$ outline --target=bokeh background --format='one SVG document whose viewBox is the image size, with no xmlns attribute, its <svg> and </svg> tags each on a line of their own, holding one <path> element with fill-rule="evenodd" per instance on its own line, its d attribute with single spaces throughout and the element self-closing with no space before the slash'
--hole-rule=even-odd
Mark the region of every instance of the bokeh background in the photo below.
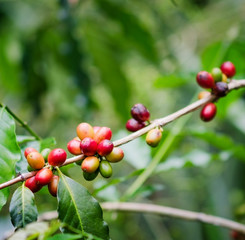
<svg viewBox="0 0 245 240">
<path fill-rule="evenodd" d="M 88 122 L 93 125 L 106 126 L 112 128 L 114 140 L 126 135 L 125 124 L 130 117 L 130 109 L 134 103 L 142 102 L 150 110 L 152 119 L 165 116 L 185 106 L 195 100 L 200 87 L 196 84 L 195 75 L 201 70 L 209 71 L 214 67 L 220 66 L 223 61 L 229 60 L 233 62 L 237 69 L 236 79 L 245 78 L 245 5 L 243 0 L 165 0 L 133 0 L 64 0 L 56 1 L 40 0 L 32 1 L 0 0 L 0 101 L 11 109 L 44 139 L 54 137 L 58 146 L 65 148 L 68 141 L 74 137 L 77 124 L 81 122 Z M 127 200 L 152 203 L 208 213 L 245 223 L 245 150 L 244 146 L 245 134 L 245 90 L 241 89 L 231 93 L 217 103 L 218 111 L 216 118 L 211 122 L 205 123 L 200 120 L 198 111 L 166 126 L 160 148 L 164 146 L 166 138 L 177 129 L 169 148 L 162 157 L 162 161 L 150 178 Z M 143 214 L 123 213 L 105 213 L 105 219 L 109 224 L 112 239 L 121 240 L 125 239 L 204 240 L 230 239 L 230 231 L 205 224 Z M 114 174 L 111 179 L 105 180 L 100 177 L 91 183 L 84 182 L 80 168 L 75 165 L 67 167 L 63 170 L 89 189 L 99 201 L 112 201 L 121 199 L 127 190 L 136 179 L 140 169 L 146 168 L 159 149 L 149 149 L 143 137 L 123 146 L 125 158 L 122 162 L 113 165 Z M 56 209 L 56 200 L 49 196 L 46 188 L 36 195 L 36 201 L 40 213 Z M 0 230 L 1 234 L 11 229 L 7 204 L 2 211 L 0 216 Z M 102 191 L 94 191 L 114 179 L 118 179 L 117 184 L 113 184 Z M 17 134 L 22 135 L 28 134 L 23 128 L 17 126 Z"/>
</svg>

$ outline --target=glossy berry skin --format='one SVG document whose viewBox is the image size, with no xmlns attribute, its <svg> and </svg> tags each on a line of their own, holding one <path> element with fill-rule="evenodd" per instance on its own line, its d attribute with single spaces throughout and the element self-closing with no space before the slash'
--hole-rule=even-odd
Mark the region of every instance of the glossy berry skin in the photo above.
<svg viewBox="0 0 245 240">
<path fill-rule="evenodd" d="M 100 126 L 99 126 L 94 126 L 93 128 L 95 136 L 97 133 L 101 128 Z"/>
<path fill-rule="evenodd" d="M 57 196 L 58 185 L 59 181 L 59 176 L 55 175 L 53 175 L 48 185 L 48 189 L 51 195 L 55 197 Z"/>
<path fill-rule="evenodd" d="M 112 152 L 113 148 L 114 147 L 112 142 L 110 140 L 106 139 L 102 141 L 98 144 L 97 151 L 97 153 L 101 156 L 105 156 Z"/>
<path fill-rule="evenodd" d="M 105 139 L 106 139 L 110 140 L 112 136 L 112 132 L 110 128 L 106 127 L 98 127 L 100 128 L 95 130 L 96 132 L 94 136 L 94 140 L 98 143 L 99 143 Z"/>
<path fill-rule="evenodd" d="M 48 157 L 48 163 L 53 166 L 57 166 L 62 165 L 65 161 L 67 157 L 67 155 L 64 149 L 58 148 L 54 149 L 50 152 L 50 153 Z"/>
<path fill-rule="evenodd" d="M 112 176 L 112 168 L 109 162 L 108 161 L 102 160 L 100 163 L 99 169 L 100 173 L 104 178 L 108 178 Z"/>
<path fill-rule="evenodd" d="M 155 129 L 153 129 L 148 132 L 146 136 L 146 142 L 149 146 L 154 147 L 156 147 L 159 143 L 161 141 L 162 135 L 162 130 L 161 130 L 157 128 Z"/>
<path fill-rule="evenodd" d="M 233 77 L 235 75 L 236 71 L 235 67 L 233 63 L 229 61 L 225 62 L 221 65 L 221 67 L 220 68 L 223 73 L 229 78 Z"/>
<path fill-rule="evenodd" d="M 206 122 L 210 121 L 215 117 L 217 110 L 216 105 L 213 103 L 207 103 L 203 108 L 201 111 L 200 116 L 201 119 Z"/>
<path fill-rule="evenodd" d="M 203 88 L 213 88 L 214 84 L 215 83 L 213 78 L 211 74 L 205 71 L 202 71 L 198 73 L 196 77 L 196 80 L 200 87 L 201 86 Z"/>
<path fill-rule="evenodd" d="M 227 83 L 223 82 L 218 82 L 214 85 L 216 86 L 213 88 L 213 92 L 216 96 L 221 97 L 227 96 L 226 95 L 228 91 L 228 87 Z"/>
<path fill-rule="evenodd" d="M 124 156 L 124 153 L 122 149 L 118 147 L 114 147 L 111 153 L 107 155 L 106 154 L 106 159 L 110 162 L 118 162 L 122 160 Z"/>
<path fill-rule="evenodd" d="M 72 140 L 68 142 L 67 147 L 68 151 L 72 154 L 74 155 L 78 155 L 82 154 L 82 151 L 80 146 L 81 142 L 80 140 L 72 139 Z"/>
<path fill-rule="evenodd" d="M 93 128 L 90 124 L 86 123 L 81 123 L 77 126 L 76 130 L 77 134 L 77 136 L 82 140 L 87 137 L 93 138 L 94 136 L 94 132 Z"/>
<path fill-rule="evenodd" d="M 98 169 L 94 172 L 92 173 L 84 172 L 83 170 L 83 176 L 85 180 L 90 181 L 94 180 L 98 175 L 99 172 Z"/>
<path fill-rule="evenodd" d="M 35 176 L 34 176 L 30 178 L 28 178 L 25 182 L 25 186 L 28 188 L 34 193 L 40 190 L 42 187 L 43 186 L 39 185 L 35 178 Z"/>
<path fill-rule="evenodd" d="M 25 159 L 26 157 L 27 159 L 27 155 L 32 152 L 39 152 L 37 150 L 31 147 L 27 147 L 24 152 Z"/>
<path fill-rule="evenodd" d="M 41 155 L 44 157 L 45 161 L 47 161 L 49 153 L 51 152 L 51 149 L 47 148 L 46 148 L 41 151 Z"/>
<path fill-rule="evenodd" d="M 97 149 L 97 143 L 94 139 L 87 137 L 83 139 L 80 144 L 80 147 L 84 155 L 88 156 L 92 156 L 96 153 Z"/>
<path fill-rule="evenodd" d="M 38 152 L 32 152 L 27 155 L 27 160 L 28 164 L 32 167 L 30 168 L 36 169 L 40 169 L 44 167 L 45 163 L 45 161 L 42 155 Z"/>
<path fill-rule="evenodd" d="M 211 95 L 211 93 L 207 91 L 201 91 L 198 95 L 198 99 L 202 99 Z"/>
<path fill-rule="evenodd" d="M 150 117 L 150 113 L 146 107 L 142 104 L 140 103 L 138 103 L 134 105 L 131 109 L 131 116 L 136 120 L 139 122 L 143 122 L 148 121 Z"/>
<path fill-rule="evenodd" d="M 211 72 L 211 74 L 215 82 L 223 81 L 222 80 L 222 72 L 220 68 L 213 68 Z"/>
<path fill-rule="evenodd" d="M 126 127 L 128 131 L 134 132 L 139 130 L 145 127 L 145 123 L 143 122 L 139 122 L 136 120 L 132 118 L 133 119 L 129 119 L 126 124 Z"/>
<path fill-rule="evenodd" d="M 37 183 L 43 186 L 46 185 L 50 182 L 53 175 L 52 171 L 51 170 L 47 168 L 42 168 L 44 169 L 39 170 L 36 175 L 35 177 L 37 182 L 39 182 Z"/>
<path fill-rule="evenodd" d="M 89 173 L 93 173 L 94 172 L 98 169 L 100 162 L 98 158 L 94 156 L 88 156 L 90 157 L 86 157 L 83 161 L 81 165 L 81 169 L 85 172 Z"/>
</svg>

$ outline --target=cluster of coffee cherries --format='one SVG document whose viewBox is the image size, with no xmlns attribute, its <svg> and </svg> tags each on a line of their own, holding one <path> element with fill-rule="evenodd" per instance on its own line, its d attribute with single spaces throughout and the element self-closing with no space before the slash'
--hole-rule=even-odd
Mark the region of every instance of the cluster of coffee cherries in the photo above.
<svg viewBox="0 0 245 240">
<path fill-rule="evenodd" d="M 201 99 L 210 95 L 210 94 L 214 94 L 218 97 L 222 97 L 226 95 L 228 91 L 228 86 L 227 84 L 231 78 L 235 75 L 236 71 L 235 67 L 233 63 L 229 61 L 223 63 L 220 67 L 221 68 L 216 67 L 212 69 L 210 73 L 206 71 L 201 71 L 197 74 L 196 79 L 197 83 L 203 88 L 211 90 L 209 91 L 203 91 L 199 93 L 198 98 Z M 200 113 L 200 117 L 203 121 L 207 122 L 212 120 L 215 116 L 217 111 L 216 105 L 215 104 L 211 102 L 212 103 L 207 103 L 202 109 Z"/>
<path fill-rule="evenodd" d="M 113 143 L 110 141 L 112 136 L 112 132 L 110 128 L 106 127 L 102 127 L 96 126 L 92 127 L 90 124 L 83 122 L 78 125 L 76 129 L 77 137 L 68 142 L 67 147 L 68 150 L 71 154 L 76 155 L 84 154 L 85 158 L 80 162 L 76 163 L 81 164 L 81 168 L 83 171 L 83 175 L 86 180 L 90 181 L 96 178 L 99 172 L 103 177 L 107 178 L 111 177 L 112 173 L 112 168 L 110 163 L 120 162 L 124 157 L 124 153 L 122 149 L 118 147 L 114 147 Z"/>
<path fill-rule="evenodd" d="M 146 126 L 150 123 L 150 113 L 148 109 L 142 104 L 141 103 L 137 103 L 132 107 L 130 112 L 132 117 L 132 118 L 127 121 L 126 126 L 127 130 L 134 132 L 139 130 Z M 146 143 L 152 147 L 156 147 L 159 143 L 160 142 L 162 137 L 162 132 L 163 130 L 160 126 L 149 131 L 146 136 Z"/>
<path fill-rule="evenodd" d="M 43 186 L 48 185 L 48 189 L 51 195 L 55 197 L 57 196 L 57 189 L 59 180 L 59 176 L 53 174 L 53 166 L 58 166 L 62 165 L 65 161 L 67 157 L 67 156 L 66 152 L 62 149 L 61 148 L 57 148 L 52 150 L 48 148 L 44 149 L 40 154 L 35 148 L 29 147 L 27 147 L 24 152 L 24 154 L 26 158 L 29 165 L 28 169 L 31 171 L 35 170 L 39 170 L 38 171 L 35 176 L 28 178 L 25 182 L 25 186 L 27 187 L 34 193 L 40 190 Z"/>
</svg>

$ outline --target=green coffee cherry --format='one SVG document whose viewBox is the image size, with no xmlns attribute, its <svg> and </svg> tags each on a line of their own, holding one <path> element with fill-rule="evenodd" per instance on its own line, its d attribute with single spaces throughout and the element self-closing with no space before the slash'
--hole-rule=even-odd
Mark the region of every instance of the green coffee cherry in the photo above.
<svg viewBox="0 0 245 240">
<path fill-rule="evenodd" d="M 215 82 L 223 81 L 222 80 L 222 72 L 220 68 L 213 68 L 211 72 L 211 74 Z"/>
<path fill-rule="evenodd" d="M 103 177 L 107 178 L 111 177 L 112 173 L 112 168 L 109 162 L 105 160 L 102 160 L 100 163 L 99 169 L 100 173 Z"/>
<path fill-rule="evenodd" d="M 84 172 L 83 171 L 83 176 L 85 180 L 90 181 L 94 180 L 97 176 L 99 172 L 99 170 L 96 171 L 92 173 Z"/>
<path fill-rule="evenodd" d="M 42 150 L 41 153 L 41 154 L 47 163 L 48 156 L 51 151 L 51 149 L 47 148 L 46 148 Z"/>
</svg>

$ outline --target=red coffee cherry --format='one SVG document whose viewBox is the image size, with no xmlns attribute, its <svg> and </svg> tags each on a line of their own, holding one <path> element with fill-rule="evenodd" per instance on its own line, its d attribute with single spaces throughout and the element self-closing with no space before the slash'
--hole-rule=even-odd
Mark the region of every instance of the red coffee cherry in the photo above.
<svg viewBox="0 0 245 240">
<path fill-rule="evenodd" d="M 100 126 L 99 126 L 94 126 L 93 128 L 95 136 L 97 133 L 101 128 Z"/>
<path fill-rule="evenodd" d="M 90 124 L 86 123 L 80 123 L 77 127 L 76 129 L 77 135 L 81 140 L 85 138 L 86 137 L 88 137 L 93 138 L 94 136 L 94 132 L 93 128 Z"/>
<path fill-rule="evenodd" d="M 114 147 L 111 153 L 107 155 L 106 154 L 106 159 L 110 162 L 118 162 L 122 160 L 124 156 L 124 153 L 122 149 L 118 147 Z"/>
<path fill-rule="evenodd" d="M 139 130 L 143 128 L 144 126 L 145 128 L 145 123 L 143 122 L 139 122 L 136 120 L 132 118 L 133 119 L 129 119 L 126 124 L 126 127 L 128 131 L 134 132 Z"/>
<path fill-rule="evenodd" d="M 90 157 L 86 157 L 83 161 L 81 165 L 81 169 L 85 172 L 89 173 L 93 173 L 94 172 L 98 169 L 100 162 L 98 158 L 94 156 L 88 156 Z"/>
<path fill-rule="evenodd" d="M 24 152 L 25 159 L 26 157 L 27 159 L 27 155 L 32 152 L 39 152 L 37 150 L 31 147 L 27 147 Z"/>
<path fill-rule="evenodd" d="M 53 149 L 50 153 L 48 157 L 48 163 L 53 166 L 57 166 L 62 165 L 65 161 L 67 157 L 67 155 L 65 151 L 66 150 L 64 150 L 60 148 L 55 148 L 57 149 Z"/>
<path fill-rule="evenodd" d="M 96 153 L 97 149 L 97 143 L 94 139 L 87 137 L 83 139 L 80 144 L 81 149 L 84 155 L 88 156 L 92 156 Z"/>
<path fill-rule="evenodd" d="M 72 154 L 74 155 L 78 155 L 82 154 L 82 151 L 80 146 L 81 142 L 80 140 L 72 139 L 72 140 L 68 142 L 67 147 L 68 151 Z"/>
<path fill-rule="evenodd" d="M 131 109 L 131 116 L 136 120 L 139 122 L 143 122 L 148 121 L 150 117 L 150 113 L 146 107 L 142 104 L 140 103 L 138 103 L 134 105 Z"/>
<path fill-rule="evenodd" d="M 204 88 L 213 88 L 214 84 L 214 80 L 211 74 L 205 71 L 202 71 L 198 73 L 196 77 L 196 80 L 199 85 Z"/>
<path fill-rule="evenodd" d="M 30 178 L 28 178 L 25 182 L 25 186 L 28 188 L 34 193 L 38 191 L 43 187 L 37 183 L 39 182 L 37 182 L 35 176 L 34 176 Z"/>
<path fill-rule="evenodd" d="M 202 120 L 206 122 L 211 120 L 215 117 L 217 110 L 216 105 L 213 103 L 207 103 L 203 108 L 201 111 L 200 116 Z"/>
<path fill-rule="evenodd" d="M 98 143 L 99 143 L 103 140 L 106 139 L 110 140 L 112 136 L 112 132 L 110 128 L 106 127 L 96 127 L 95 130 L 96 132 L 94 136 L 94 140 Z"/>
<path fill-rule="evenodd" d="M 162 135 L 162 130 L 157 128 L 151 130 L 147 133 L 146 138 L 146 142 L 149 146 L 154 147 L 156 147 L 159 143 L 161 141 Z"/>
<path fill-rule="evenodd" d="M 207 91 L 201 91 L 198 95 L 198 99 L 202 99 L 211 95 L 211 93 Z"/>
<path fill-rule="evenodd" d="M 216 96 L 221 97 L 226 96 L 226 95 L 228 92 L 228 87 L 227 83 L 223 82 L 217 82 L 215 85 L 214 89 L 213 87 L 213 92 Z"/>
<path fill-rule="evenodd" d="M 27 156 L 27 161 L 30 166 L 34 169 L 40 169 L 44 167 L 45 163 L 45 161 L 42 155 L 38 152 L 32 151 L 34 152 L 30 152 Z"/>
<path fill-rule="evenodd" d="M 59 180 L 59 176 L 55 175 L 53 175 L 51 179 L 51 180 L 48 185 L 48 189 L 51 195 L 55 197 L 57 196 L 57 192 Z"/>
<path fill-rule="evenodd" d="M 221 65 L 221 67 L 220 68 L 223 73 L 229 78 L 233 77 L 235 75 L 236 71 L 235 67 L 233 63 L 229 61 L 225 62 Z"/>
<path fill-rule="evenodd" d="M 97 153 L 101 156 L 105 156 L 112 152 L 113 148 L 114 147 L 112 142 L 110 140 L 106 139 L 102 141 L 98 144 L 97 151 Z"/>
<path fill-rule="evenodd" d="M 37 182 L 39 182 L 37 183 L 43 186 L 46 185 L 50 182 L 53 175 L 52 171 L 48 168 L 44 168 L 40 170 L 39 170 L 36 175 L 35 177 Z"/>
</svg>

